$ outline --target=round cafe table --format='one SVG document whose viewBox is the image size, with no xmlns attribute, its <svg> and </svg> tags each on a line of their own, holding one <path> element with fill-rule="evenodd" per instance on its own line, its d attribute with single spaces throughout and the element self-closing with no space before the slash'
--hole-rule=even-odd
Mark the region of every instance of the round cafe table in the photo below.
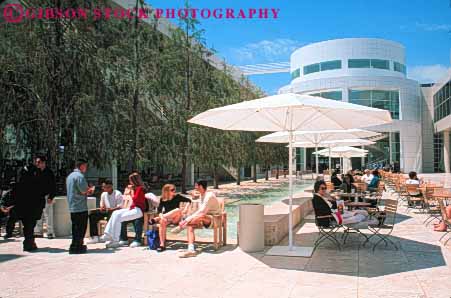
<svg viewBox="0 0 451 298">
<path fill-rule="evenodd" d="M 345 201 L 345 206 L 346 206 L 351 210 L 355 208 L 366 208 L 371 207 L 371 203 L 359 202 L 352 202 L 346 203 Z"/>
</svg>

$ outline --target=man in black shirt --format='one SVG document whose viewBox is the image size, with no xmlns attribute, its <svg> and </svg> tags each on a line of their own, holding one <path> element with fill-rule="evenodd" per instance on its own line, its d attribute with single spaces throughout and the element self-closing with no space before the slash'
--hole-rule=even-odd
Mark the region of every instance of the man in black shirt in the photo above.
<svg viewBox="0 0 451 298">
<path fill-rule="evenodd" d="M 46 157 L 42 155 L 37 155 L 35 158 L 34 163 L 37 169 L 38 189 L 36 190 L 39 194 L 46 202 L 41 219 L 37 222 L 35 230 L 35 234 L 43 235 L 43 223 L 45 217 L 47 226 L 47 235 L 48 239 L 54 239 L 53 214 L 53 200 L 55 196 L 56 190 L 56 184 L 54 175 L 51 169 L 47 167 L 46 162 Z"/>
</svg>

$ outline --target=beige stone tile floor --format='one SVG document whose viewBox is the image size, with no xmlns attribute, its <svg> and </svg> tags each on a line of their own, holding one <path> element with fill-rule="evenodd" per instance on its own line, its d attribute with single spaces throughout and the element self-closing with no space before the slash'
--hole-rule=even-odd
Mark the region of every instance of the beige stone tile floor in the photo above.
<svg viewBox="0 0 451 298">
<path fill-rule="evenodd" d="M 249 254 L 232 245 L 215 252 L 206 247 L 196 258 L 179 259 L 175 249 L 185 245 L 177 245 L 160 254 L 142 247 L 133 249 L 127 247 L 114 250 L 105 250 L 102 244 L 91 245 L 87 255 L 68 255 L 69 239 L 36 239 L 40 250 L 34 253 L 21 252 L 21 238 L 16 238 L 11 241 L 0 240 L 0 298 L 57 297 L 77 298 L 94 297 L 131 297 L 136 298 L 179 297 L 194 298 L 259 297 L 319 297 L 424 298 L 451 298 L 451 246 L 445 247 L 438 241 L 441 234 L 432 231 L 432 226 L 425 227 L 422 223 L 425 215 L 412 213 L 404 214 L 404 207 L 399 207 L 401 214 L 395 229 L 393 240 L 399 248 L 379 246 L 373 253 L 372 244 L 359 245 L 362 239 L 353 234 L 340 252 L 327 242 L 320 246 L 310 258 L 298 258 L 265 256 L 263 252 Z M 317 235 L 316 227 L 310 221 L 295 230 L 296 245 L 310 245 Z"/>
</svg>

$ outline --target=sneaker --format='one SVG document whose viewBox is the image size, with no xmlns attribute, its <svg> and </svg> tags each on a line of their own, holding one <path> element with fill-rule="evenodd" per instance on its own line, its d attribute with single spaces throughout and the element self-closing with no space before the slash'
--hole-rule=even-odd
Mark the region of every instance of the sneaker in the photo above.
<svg viewBox="0 0 451 298">
<path fill-rule="evenodd" d="M 197 256 L 197 252 L 196 251 L 188 250 L 184 252 L 179 254 L 179 258 L 188 258 Z"/>
<path fill-rule="evenodd" d="M 179 226 L 176 227 L 172 229 L 171 230 L 170 232 L 174 234 L 176 234 L 180 233 L 183 229 Z"/>
<path fill-rule="evenodd" d="M 111 241 L 113 240 L 111 236 L 107 234 L 104 234 L 104 235 L 100 237 L 100 241 L 102 242 Z"/>
<path fill-rule="evenodd" d="M 117 241 L 108 241 L 106 244 L 106 248 L 117 248 L 121 246 L 119 242 Z"/>
<path fill-rule="evenodd" d="M 47 237 L 49 239 L 54 239 L 54 235 L 52 234 L 48 234 Z"/>
<path fill-rule="evenodd" d="M 99 243 L 99 238 L 98 236 L 94 236 L 92 237 L 85 243 L 90 244 L 94 244 Z"/>
<path fill-rule="evenodd" d="M 121 240 L 120 242 L 119 240 L 119 245 L 122 246 L 128 246 L 129 244 L 128 240 Z"/>
<path fill-rule="evenodd" d="M 141 243 L 137 241 L 133 241 L 130 245 L 129 247 L 134 248 L 142 246 L 141 245 Z"/>
</svg>

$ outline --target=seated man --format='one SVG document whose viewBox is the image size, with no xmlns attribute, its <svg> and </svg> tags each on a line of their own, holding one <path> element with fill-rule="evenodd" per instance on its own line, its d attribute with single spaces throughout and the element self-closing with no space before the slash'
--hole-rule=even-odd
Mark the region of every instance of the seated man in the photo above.
<svg viewBox="0 0 451 298">
<path fill-rule="evenodd" d="M 370 184 L 373 178 L 373 176 L 368 168 L 367 170 L 366 168 L 365 173 L 362 177 L 362 181 L 366 183 L 367 185 Z"/>
<path fill-rule="evenodd" d="M 221 214 L 222 210 L 220 204 L 218 200 L 213 192 L 207 192 L 207 181 L 203 180 L 198 180 L 195 185 L 196 190 L 200 193 L 200 202 L 199 209 L 191 215 L 184 220 L 179 223 L 179 227 L 175 228 L 175 232 L 186 227 L 187 229 L 188 246 L 188 250 L 181 253 L 179 257 L 183 258 L 192 257 L 196 256 L 195 246 L 194 248 L 195 236 L 194 229 L 203 227 L 208 228 L 212 225 L 212 219 L 211 215 L 216 215 Z"/>
<path fill-rule="evenodd" d="M 117 190 L 113 190 L 113 185 L 110 180 L 106 180 L 102 185 L 103 192 L 101 195 L 100 205 L 100 209 L 91 212 L 89 216 L 90 232 L 90 238 L 87 242 L 87 244 L 93 244 L 101 242 L 98 234 L 97 223 L 101 220 L 105 218 L 109 219 L 113 211 L 123 208 L 123 202 L 122 193 Z"/>
</svg>

